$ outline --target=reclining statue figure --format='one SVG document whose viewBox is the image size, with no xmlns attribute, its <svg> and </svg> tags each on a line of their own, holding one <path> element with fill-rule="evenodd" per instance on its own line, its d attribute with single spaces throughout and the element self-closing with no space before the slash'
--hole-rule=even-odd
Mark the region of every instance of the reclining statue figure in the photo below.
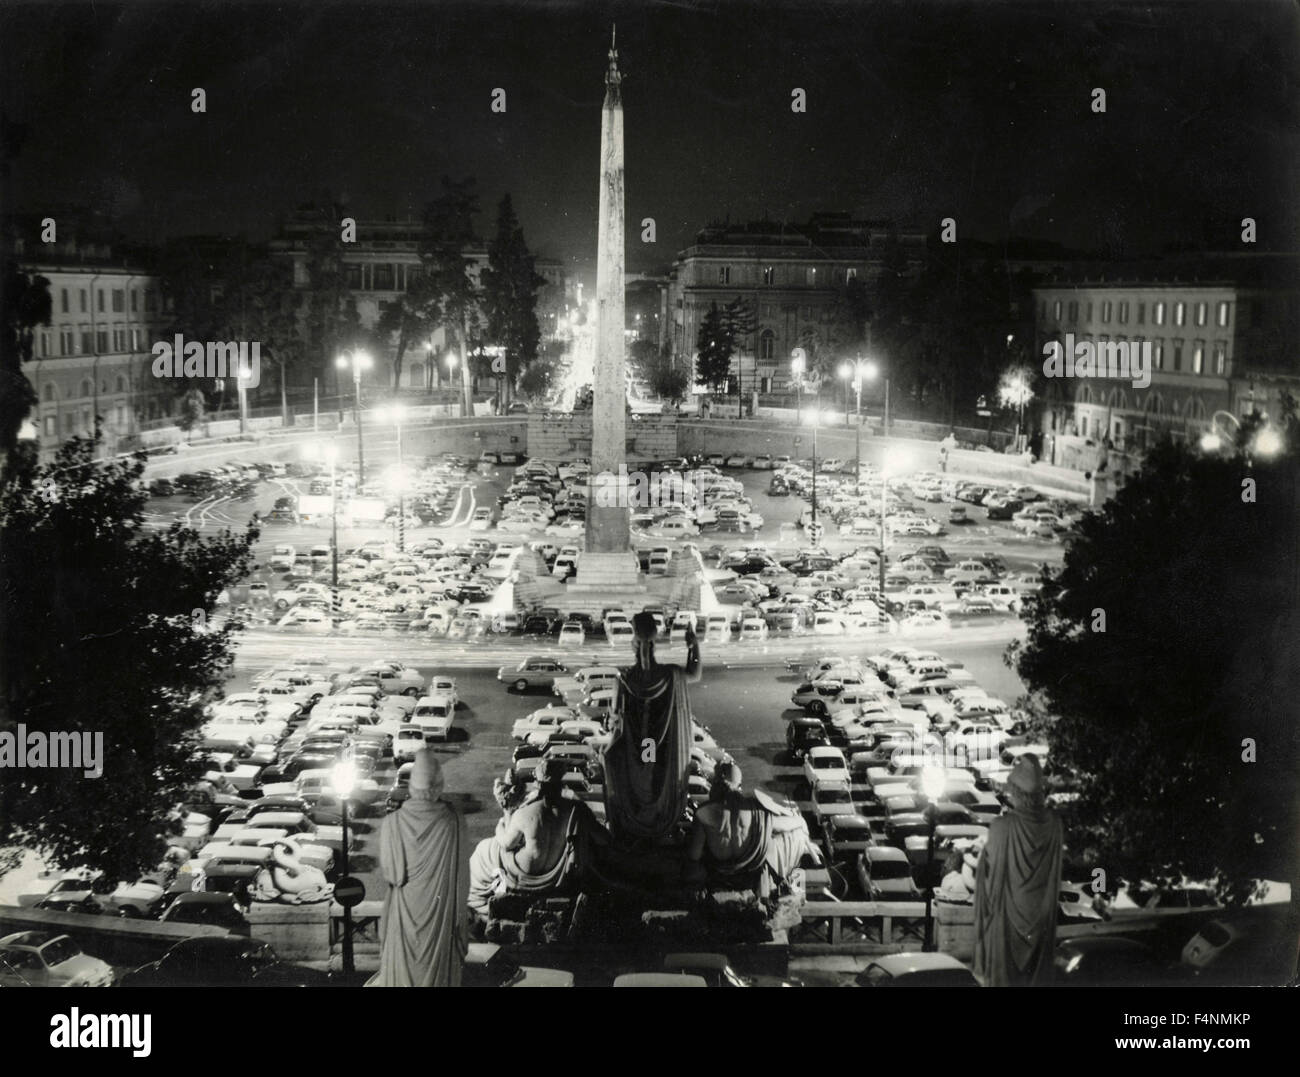
<svg viewBox="0 0 1300 1077">
<path fill-rule="evenodd" d="M 760 790 L 748 795 L 741 790 L 742 774 L 736 763 L 726 762 L 716 768 L 708 802 L 700 807 L 695 816 L 684 868 L 688 882 L 701 882 L 710 875 L 730 876 L 760 872 L 759 895 L 765 898 L 782 884 L 801 889 L 797 872 L 805 855 L 810 855 L 820 865 L 822 857 L 812 841 L 806 823 L 797 811 L 784 807 Z"/>
<path fill-rule="evenodd" d="M 586 803 L 566 794 L 562 782 L 566 767 L 558 760 L 547 760 L 539 772 L 539 788 L 529 799 L 502 818 L 495 835 L 479 842 L 470 859 L 469 910 L 486 919 L 492 897 L 506 894 L 551 895 L 574 893 L 591 865 L 592 846 L 607 844 L 608 835 Z"/>
</svg>

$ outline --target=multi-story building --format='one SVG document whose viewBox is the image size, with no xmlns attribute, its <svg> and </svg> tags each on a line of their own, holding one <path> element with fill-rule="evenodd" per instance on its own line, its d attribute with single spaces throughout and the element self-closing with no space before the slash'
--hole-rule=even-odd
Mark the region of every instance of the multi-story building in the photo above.
<svg viewBox="0 0 1300 1077">
<path fill-rule="evenodd" d="M 1052 341 L 1100 344 L 1128 343 L 1130 352 L 1149 345 L 1150 383 L 1139 387 L 1132 376 L 1113 377 L 1100 370 L 1087 377 L 1047 377 L 1043 429 L 1047 435 L 1072 435 L 1138 451 L 1166 432 L 1179 440 L 1195 439 L 1208 430 L 1217 410 L 1239 415 L 1277 395 L 1277 387 L 1299 374 L 1297 289 L 1284 283 L 1286 273 L 1294 277 L 1294 265 L 1207 259 L 1194 276 L 1185 265 L 1127 267 L 1118 281 L 1084 270 L 1077 279 L 1035 287 L 1037 363 L 1043 363 L 1045 345 Z"/>
<path fill-rule="evenodd" d="M 165 325 L 159 281 L 152 271 L 134 261 L 117 257 L 109 244 L 81 241 L 70 236 L 53 243 L 41 243 L 39 225 L 10 222 L 9 251 L 22 271 L 48 279 L 51 302 L 51 324 L 37 327 L 33 335 L 33 357 L 23 368 L 38 397 L 30 421 L 43 458 L 48 458 L 68 436 L 93 434 L 96 416 L 103 418 L 104 453 L 111 454 L 135 448 L 140 430 L 162 421 L 174 410 L 175 392 L 152 376 L 152 346 Z"/>
<path fill-rule="evenodd" d="M 411 218 L 356 221 L 356 242 L 344 245 L 345 284 L 355 302 L 362 325 L 373 329 L 385 306 L 407 291 L 423 270 L 419 253 L 423 230 L 421 222 Z M 418 346 L 408 347 L 402 370 L 401 387 L 419 389 L 448 382 L 448 367 L 439 361 L 448 348 L 445 332 L 440 328 Z M 295 286 L 308 286 L 308 246 L 319 226 L 319 216 L 310 210 L 292 216 L 269 245 L 273 256 L 292 260 Z M 566 305 L 566 275 L 562 262 L 538 257 L 534 269 L 547 283 L 539 288 L 537 310 L 543 340 L 557 336 Z M 483 269 L 488 266 L 488 250 L 484 247 L 466 249 L 470 275 L 477 287 Z M 388 377 L 397 347 L 392 341 L 368 377 L 379 382 Z"/>
<path fill-rule="evenodd" d="M 696 243 L 678 253 L 668 282 L 663 333 L 675 358 L 693 361 L 700 325 L 714 302 L 720 309 L 739 297 L 747 303 L 755 329 L 732 360 L 732 375 L 744 377 L 744 391 L 783 392 L 789 383 L 791 351 L 813 336 L 827 340 L 846 284 L 857 277 L 872 289 L 884 268 L 891 237 L 896 237 L 909 271 L 919 270 L 926 246 L 923 232 L 893 229 L 889 222 L 856 220 L 849 213 L 821 213 L 802 226 L 767 221 L 708 227 L 697 235 Z"/>
</svg>

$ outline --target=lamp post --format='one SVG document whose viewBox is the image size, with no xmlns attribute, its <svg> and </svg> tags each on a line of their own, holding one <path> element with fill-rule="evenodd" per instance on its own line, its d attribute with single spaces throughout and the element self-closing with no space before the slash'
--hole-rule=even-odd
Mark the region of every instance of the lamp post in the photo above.
<svg viewBox="0 0 1300 1077">
<path fill-rule="evenodd" d="M 934 838 L 936 825 L 935 816 L 935 803 L 942 795 L 945 783 L 943 770 L 930 766 L 923 768 L 921 776 L 921 788 L 928 801 L 924 812 L 928 825 L 927 853 L 924 866 L 925 896 L 925 929 L 923 945 L 923 952 L 933 952 L 935 948 L 933 933 L 933 923 L 934 873 L 933 868 Z"/>
<path fill-rule="evenodd" d="M 362 425 L 360 403 L 361 372 L 372 367 L 372 360 L 367 353 L 359 349 L 355 349 L 350 353 L 345 353 L 337 358 L 336 365 L 339 369 L 351 368 L 354 385 L 354 411 L 357 428 L 358 446 L 358 488 L 364 483 L 364 466 Z"/>
<path fill-rule="evenodd" d="M 852 379 L 854 371 L 854 364 L 846 361 L 839 366 L 838 371 L 840 377 L 844 382 L 844 389 L 845 427 L 848 428 L 850 421 L 850 380 Z"/>
<path fill-rule="evenodd" d="M 349 829 L 348 800 L 354 788 L 356 776 L 356 765 L 352 758 L 344 757 L 332 769 L 331 784 L 340 801 L 342 831 L 340 871 L 342 878 L 349 878 Z M 343 903 L 343 914 L 342 964 L 344 975 L 355 974 L 353 946 L 351 904 Z"/>
<path fill-rule="evenodd" d="M 398 548 L 400 553 L 405 553 L 405 520 L 404 503 L 405 477 L 403 469 L 402 436 L 402 423 L 405 412 L 404 406 L 399 403 L 390 406 L 382 412 L 383 417 L 395 424 L 396 428 L 398 507 L 399 511 L 398 532 Z"/>
<path fill-rule="evenodd" d="M 338 497 L 336 485 L 336 472 L 335 468 L 338 452 L 336 444 L 332 443 L 320 450 L 329 462 L 330 468 L 331 533 L 331 629 L 337 633 L 341 617 L 341 613 L 338 582 Z"/>
<path fill-rule="evenodd" d="M 806 359 L 804 350 L 800 348 L 794 348 L 791 354 L 791 377 L 796 389 L 796 428 L 802 423 L 802 383 Z"/>
</svg>

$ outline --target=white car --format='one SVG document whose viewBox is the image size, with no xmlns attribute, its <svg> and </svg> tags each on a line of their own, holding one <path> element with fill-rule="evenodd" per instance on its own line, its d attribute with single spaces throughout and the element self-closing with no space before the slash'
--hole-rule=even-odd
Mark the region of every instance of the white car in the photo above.
<svg viewBox="0 0 1300 1077">
<path fill-rule="evenodd" d="M 585 630 L 580 622 L 568 622 L 562 625 L 558 640 L 560 646 L 582 646 L 586 640 Z"/>
<path fill-rule="evenodd" d="M 827 783 L 843 783 L 847 786 L 852 782 L 847 761 L 839 748 L 827 746 L 815 746 L 808 749 L 805 755 L 803 767 L 805 776 L 810 786 L 814 789 Z"/>
<path fill-rule="evenodd" d="M 769 454 L 763 453 L 754 457 L 752 464 L 753 468 L 761 470 L 773 470 L 773 459 Z"/>
<path fill-rule="evenodd" d="M 525 741 L 533 734 L 539 731 L 546 731 L 547 736 L 559 730 L 564 722 L 576 720 L 583 718 L 577 707 L 554 705 L 534 711 L 513 723 L 511 735 L 515 741 Z"/>
<path fill-rule="evenodd" d="M 288 571 L 293 568 L 296 550 L 294 546 L 282 544 L 274 547 L 270 562 L 270 566 L 273 570 Z"/>
<path fill-rule="evenodd" d="M 458 706 L 460 702 L 455 678 L 445 674 L 432 674 L 425 693 L 431 696 L 436 695 L 450 698 L 454 706 Z"/>
<path fill-rule="evenodd" d="M 406 725 L 399 728 L 393 740 L 392 750 L 395 763 L 399 764 L 413 761 L 415 753 L 426 746 L 425 733 L 422 728 L 412 725 Z"/>
</svg>

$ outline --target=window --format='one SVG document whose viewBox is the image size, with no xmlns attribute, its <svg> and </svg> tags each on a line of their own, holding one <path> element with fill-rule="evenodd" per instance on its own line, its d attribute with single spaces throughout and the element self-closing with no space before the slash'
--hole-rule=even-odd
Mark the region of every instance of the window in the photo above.
<svg viewBox="0 0 1300 1077">
<path fill-rule="evenodd" d="M 1175 304 L 1174 319 L 1174 324 L 1180 326 L 1185 325 L 1186 305 L 1183 301 Z"/>
<path fill-rule="evenodd" d="M 70 411 L 65 413 L 65 432 L 71 433 L 75 430 L 76 422 L 76 414 Z"/>
<path fill-rule="evenodd" d="M 1101 309 L 1101 322 L 1104 324 L 1110 322 L 1112 314 L 1112 302 L 1108 300 L 1102 302 Z"/>
<path fill-rule="evenodd" d="M 1216 319 L 1216 324 L 1220 327 L 1227 327 L 1229 323 L 1229 302 L 1222 301 L 1217 304 Z"/>
<path fill-rule="evenodd" d="M 395 286 L 394 273 L 394 266 L 390 263 L 378 263 L 373 266 L 374 278 L 374 290 L 381 291 L 393 291 Z"/>
<path fill-rule="evenodd" d="M 106 305 L 105 290 L 100 288 L 97 292 L 97 310 L 100 312 L 106 312 Z"/>
<path fill-rule="evenodd" d="M 80 384 L 80 396 L 84 398 L 94 395 L 93 383 L 87 379 L 83 379 Z"/>
<path fill-rule="evenodd" d="M 1088 302 L 1086 309 L 1086 316 L 1085 320 L 1087 323 L 1091 323 L 1093 319 L 1093 313 L 1094 311 L 1092 302 Z"/>
<path fill-rule="evenodd" d="M 1127 324 L 1129 315 L 1129 302 L 1123 301 L 1118 304 L 1118 322 L 1121 324 Z"/>
<path fill-rule="evenodd" d="M 851 267 L 845 270 L 845 283 L 846 283 L 855 279 L 857 275 L 856 268 Z"/>
<path fill-rule="evenodd" d="M 80 289 L 80 313 L 86 313 L 88 309 L 88 293 L 86 289 Z"/>
<path fill-rule="evenodd" d="M 1173 342 L 1172 369 L 1175 373 L 1181 371 L 1182 361 L 1182 347 L 1183 343 L 1180 339 Z"/>
<path fill-rule="evenodd" d="M 68 313 L 70 309 L 69 298 L 69 290 L 66 288 L 61 288 L 61 309 L 63 313 Z"/>
<path fill-rule="evenodd" d="M 109 351 L 109 336 L 107 330 L 98 330 L 96 333 L 96 350 L 98 354 L 103 354 Z"/>
<path fill-rule="evenodd" d="M 121 393 L 126 391 L 127 387 L 125 378 L 119 374 L 116 378 L 115 384 L 116 388 L 116 392 Z"/>
<path fill-rule="evenodd" d="M 1193 342 L 1192 361 L 1192 373 L 1199 374 L 1203 372 L 1203 367 L 1205 346 L 1204 341 L 1198 340 Z"/>
<path fill-rule="evenodd" d="M 1204 302 L 1201 302 L 1196 305 L 1196 318 L 1195 325 L 1202 326 L 1206 325 L 1207 315 L 1207 309 L 1208 305 Z"/>
<path fill-rule="evenodd" d="M 1047 319 L 1047 302 L 1045 299 L 1040 301 L 1039 312 L 1039 320 L 1045 322 Z"/>
<path fill-rule="evenodd" d="M 762 360 L 770 360 L 774 359 L 774 355 L 775 335 L 771 329 L 761 331 L 759 338 L 759 358 Z"/>
<path fill-rule="evenodd" d="M 362 279 L 361 268 L 360 264 L 349 264 L 345 266 L 346 280 L 346 286 L 349 290 L 356 291 L 361 290 Z"/>
<path fill-rule="evenodd" d="M 1061 320 L 1063 306 L 1062 301 L 1058 299 L 1053 303 L 1053 319 L 1058 322 Z"/>
<path fill-rule="evenodd" d="M 1156 370 L 1162 370 L 1164 357 L 1163 348 L 1163 341 L 1154 341 L 1152 347 L 1153 365 Z"/>
<path fill-rule="evenodd" d="M 1222 341 L 1216 341 L 1213 346 L 1214 364 L 1214 371 L 1216 375 L 1224 375 L 1226 368 L 1226 342 Z"/>
<path fill-rule="evenodd" d="M 731 266 L 727 265 L 718 267 L 718 283 L 725 285 L 730 284 L 731 280 Z"/>
<path fill-rule="evenodd" d="M 1165 312 L 1166 306 L 1164 302 L 1160 301 L 1153 304 L 1153 323 L 1156 325 L 1165 325 Z"/>
<path fill-rule="evenodd" d="M 1077 323 L 1078 317 L 1078 301 L 1071 301 L 1068 305 L 1068 321 L 1072 324 Z"/>
<path fill-rule="evenodd" d="M 152 289 L 145 290 L 145 312 L 154 312 L 157 308 L 157 293 Z"/>
<path fill-rule="evenodd" d="M 815 286 L 817 283 L 817 268 L 809 266 L 806 271 L 806 282 L 808 286 Z"/>
<path fill-rule="evenodd" d="M 83 330 L 80 334 L 80 341 L 79 354 L 90 355 L 93 351 L 93 334 L 88 330 Z"/>
<path fill-rule="evenodd" d="M 57 415 L 46 415 L 44 422 L 44 432 L 46 436 L 54 437 L 57 436 Z"/>
<path fill-rule="evenodd" d="M 114 289 L 112 292 L 112 310 L 116 313 L 123 313 L 125 310 L 125 293 L 123 289 Z"/>
<path fill-rule="evenodd" d="M 59 354 L 63 356 L 70 356 L 75 354 L 75 346 L 74 331 L 70 329 L 64 329 L 60 331 L 60 349 Z"/>
<path fill-rule="evenodd" d="M 1136 313 L 1136 323 L 1140 325 L 1145 324 L 1146 302 L 1141 302 L 1137 304 Z"/>
<path fill-rule="evenodd" d="M 139 294 L 138 289 L 133 288 L 130 293 L 131 299 L 130 298 L 131 312 L 134 313 L 138 313 L 138 304 Z"/>
<path fill-rule="evenodd" d="M 46 383 L 43 388 L 43 400 L 46 402 L 54 402 L 56 399 L 56 393 L 55 386 L 51 383 Z"/>
<path fill-rule="evenodd" d="M 134 327 L 130 330 L 131 338 L 131 349 L 133 352 L 137 352 L 141 350 L 140 341 L 140 329 Z"/>
</svg>

